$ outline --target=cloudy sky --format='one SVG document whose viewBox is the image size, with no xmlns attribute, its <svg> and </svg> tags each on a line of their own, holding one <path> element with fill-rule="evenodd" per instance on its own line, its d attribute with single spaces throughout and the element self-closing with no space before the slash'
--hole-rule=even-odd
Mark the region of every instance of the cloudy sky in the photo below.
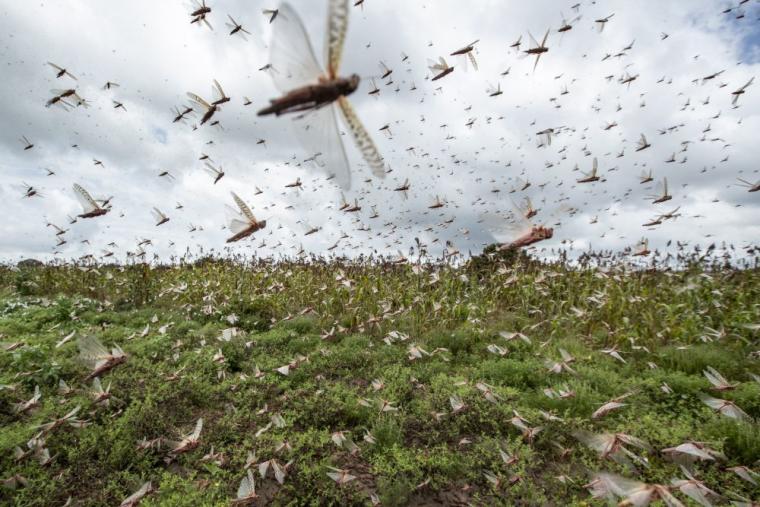
<svg viewBox="0 0 760 507">
<path fill-rule="evenodd" d="M 508 229 L 485 231 L 483 216 L 509 212 L 529 199 L 540 210 L 533 223 L 555 225 L 555 237 L 536 248 L 608 249 L 620 251 L 647 237 L 651 247 L 664 248 L 669 239 L 701 244 L 724 241 L 743 246 L 760 238 L 760 193 L 750 193 L 737 180 L 760 181 L 757 142 L 760 129 L 760 82 L 750 85 L 734 107 L 731 94 L 760 73 L 760 2 L 752 0 L 726 14 L 738 1 L 694 0 L 679 2 L 613 0 L 590 2 L 539 0 L 533 2 L 365 0 L 363 7 L 352 7 L 340 75 L 359 74 L 363 83 L 350 99 L 390 171 L 381 180 L 370 173 L 343 122 L 338 124 L 352 170 L 352 185 L 345 198 L 362 206 L 356 214 L 340 211 L 341 191 L 325 166 L 336 143 L 325 146 L 319 157 L 295 135 L 292 117 L 257 117 L 256 112 L 279 94 L 270 71 L 260 69 L 270 62 L 269 46 L 273 31 L 293 29 L 294 20 L 279 18 L 270 24 L 261 9 L 277 7 L 276 3 L 245 0 L 208 0 L 212 29 L 190 21 L 190 2 L 60 0 L 53 2 L 0 1 L 0 111 L 0 259 L 100 256 L 107 249 L 120 258 L 149 238 L 148 256 L 226 249 L 225 205 L 233 205 L 230 190 L 241 196 L 268 227 L 230 248 L 235 252 L 262 255 L 294 255 L 300 248 L 313 253 L 406 252 L 418 237 L 433 255 L 440 255 L 447 240 L 460 251 L 477 253 L 494 237 L 509 240 Z M 214 78 L 231 98 L 212 118 L 220 123 L 199 125 L 200 113 L 174 124 L 172 108 L 187 106 L 189 91 L 211 100 Z M 322 65 L 327 1 L 293 0 Z M 105 216 L 68 222 L 82 210 L 71 189 L 78 182 L 96 198 L 111 197 L 112 211 Z M 75 88 L 91 107 L 44 107 L 55 89 Z M 434 83 L 427 62 L 444 56 L 455 72 Z M 548 49 L 533 72 L 535 58 L 522 53 L 549 30 Z M 476 70 L 450 54 L 475 40 Z M 203 153 L 226 173 L 216 185 L 204 168 Z M 673 199 L 660 204 L 651 203 L 664 177 Z M 252 34 L 246 38 L 229 35 L 228 14 Z M 600 182 L 576 183 L 591 166 L 597 157 Z M 641 225 L 678 208 L 677 217 L 650 228 Z M 155 205 L 171 219 L 157 229 L 151 210 Z M 78 79 L 58 77 L 48 61 L 65 68 Z M 60 247 L 50 222 L 68 230 Z M 556 131 L 550 145 L 537 133 L 550 127 Z M 652 147 L 636 152 L 639 135 L 644 134 Z M 654 182 L 639 184 L 640 173 L 652 170 Z M 409 179 L 409 196 L 393 190 Z M 320 129 L 315 114 L 300 121 Z M 560 35 L 563 15 L 574 28 Z M 602 32 L 594 21 L 612 15 Z M 394 72 L 382 80 L 381 61 Z M 34 147 L 26 151 L 20 136 L 26 136 Z M 445 206 L 429 210 L 438 195 Z M 300 177 L 302 189 L 285 188 Z M 311 227 L 322 227 L 316 235 L 303 235 Z M 372 96 L 372 77 L 381 92 Z M 39 195 L 24 197 L 30 185 Z M 120 86 L 103 90 L 109 80 Z M 499 85 L 502 95 L 488 93 Z"/>
</svg>

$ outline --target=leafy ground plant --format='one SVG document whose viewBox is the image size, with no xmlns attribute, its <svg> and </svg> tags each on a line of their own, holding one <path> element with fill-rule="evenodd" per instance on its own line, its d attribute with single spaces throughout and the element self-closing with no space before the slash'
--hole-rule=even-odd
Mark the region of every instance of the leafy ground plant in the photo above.
<svg viewBox="0 0 760 507">
<path fill-rule="evenodd" d="M 705 505 L 758 500 L 760 388 L 758 342 L 760 315 L 760 276 L 756 269 L 735 270 L 695 263 L 679 271 L 648 271 L 538 263 L 523 259 L 481 259 L 459 267 L 355 261 L 240 263 L 218 260 L 178 266 L 41 266 L 25 268 L 22 285 L 17 271 L 0 267 L 0 503 L 11 505 L 394 505 L 603 505 L 611 501 Z"/>
</svg>

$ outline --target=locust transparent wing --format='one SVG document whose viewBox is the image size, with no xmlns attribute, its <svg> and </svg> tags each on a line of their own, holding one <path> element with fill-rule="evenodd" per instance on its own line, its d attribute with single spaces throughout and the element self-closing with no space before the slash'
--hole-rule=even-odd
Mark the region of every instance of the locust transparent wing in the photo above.
<svg viewBox="0 0 760 507">
<path fill-rule="evenodd" d="M 286 93 L 296 88 L 309 84 L 315 84 L 324 73 L 318 63 L 308 35 L 301 19 L 295 10 L 287 3 L 283 3 L 280 8 L 280 18 L 273 28 L 270 50 L 270 62 L 273 68 L 271 75 L 275 86 L 281 93 Z"/>
<path fill-rule="evenodd" d="M 152 489 L 152 485 L 150 481 L 148 481 L 141 486 L 141 488 L 121 502 L 120 506 L 127 506 L 136 505 L 135 501 L 138 501 L 147 495 L 148 492 Z"/>
<path fill-rule="evenodd" d="M 610 451 L 611 447 L 609 435 L 601 434 L 599 435 L 590 433 L 586 431 L 580 430 L 573 433 L 576 438 L 590 448 L 600 453 L 606 453 Z"/>
<path fill-rule="evenodd" d="M 663 180 L 657 183 L 656 189 L 657 195 L 657 197 L 662 197 L 666 195 L 667 195 L 667 179 L 663 177 Z"/>
<path fill-rule="evenodd" d="M 322 164 L 316 162 L 319 167 L 329 175 L 334 175 L 335 179 L 343 189 L 348 190 L 351 186 L 351 175 L 350 168 L 344 145 L 338 127 L 335 108 L 332 104 L 309 112 L 293 121 L 293 126 L 297 137 L 309 155 L 322 152 Z"/>
<path fill-rule="evenodd" d="M 548 36 L 551 30 L 549 29 L 547 29 L 547 30 L 541 44 L 541 47 L 545 47 L 546 41 L 547 43 Z"/>
<path fill-rule="evenodd" d="M 484 213 L 479 216 L 479 220 L 484 231 L 490 233 L 499 243 L 509 243 L 515 240 L 516 238 L 530 230 L 531 226 L 530 222 L 520 213 L 513 212 L 500 214 L 492 213 Z"/>
<path fill-rule="evenodd" d="M 207 19 L 205 15 L 199 18 L 203 24 L 204 24 L 211 30 L 213 30 L 213 27 Z M 200 25 L 201 24 L 197 25 L 200 26 Z"/>
<path fill-rule="evenodd" d="M 244 499 L 254 496 L 256 491 L 255 488 L 255 480 L 252 472 L 249 468 L 247 471 L 247 476 L 243 479 L 242 479 L 237 492 L 237 499 Z"/>
<path fill-rule="evenodd" d="M 706 370 L 702 372 L 706 378 L 714 385 L 717 386 L 723 384 L 728 384 L 727 380 L 716 370 L 709 365 Z"/>
<path fill-rule="evenodd" d="M 276 460 L 272 460 L 272 466 L 275 477 L 278 483 L 283 484 L 286 476 L 286 472 L 279 464 Z"/>
<path fill-rule="evenodd" d="M 724 406 L 724 400 L 715 398 L 704 394 L 700 394 L 700 398 L 705 404 L 714 409 L 717 410 Z"/>
<path fill-rule="evenodd" d="M 203 419 L 199 418 L 197 422 L 193 432 L 189 437 L 193 440 L 198 440 L 203 427 Z"/>
<path fill-rule="evenodd" d="M 612 492 L 620 497 L 626 498 L 640 490 L 641 490 L 644 485 L 643 483 L 625 478 L 614 474 L 602 473 L 598 477 L 605 485 L 607 490 Z M 631 503 L 635 505 L 646 505 L 646 503 Z"/>
<path fill-rule="evenodd" d="M 187 94 L 189 98 L 197 104 L 206 109 L 206 110 L 211 109 L 212 106 L 202 98 L 194 93 L 188 92 Z"/>
<path fill-rule="evenodd" d="M 532 47 L 533 48 L 537 48 L 541 46 L 539 44 L 536 40 L 529 31 L 528 33 Z"/>
<path fill-rule="evenodd" d="M 255 222 L 256 220 L 251 210 L 242 199 L 233 192 L 231 192 L 232 197 L 239 208 L 242 214 L 252 222 Z"/>
<path fill-rule="evenodd" d="M 350 474 L 342 472 L 328 472 L 327 475 L 336 482 L 340 484 L 351 481 L 357 477 Z"/>
<path fill-rule="evenodd" d="M 270 465 L 270 461 L 268 460 L 263 462 L 258 465 L 258 469 L 259 473 L 263 480 L 264 477 L 265 478 L 268 471 Z"/>
<path fill-rule="evenodd" d="M 703 491 L 699 485 L 693 482 L 686 480 L 673 480 L 673 485 L 679 489 L 683 494 L 693 499 L 694 501 L 703 506 L 711 506 L 713 505 L 711 501 L 710 494 L 717 494 L 711 490 Z"/>
<path fill-rule="evenodd" d="M 207 162 L 204 169 L 209 174 L 213 177 L 215 177 L 219 175 L 220 171 Z"/>
<path fill-rule="evenodd" d="M 228 229 L 234 234 L 237 234 L 250 227 L 250 223 L 247 222 L 245 217 L 235 210 L 229 206 L 225 206 L 225 209 Z"/>
<path fill-rule="evenodd" d="M 468 59 L 472 65 L 474 70 L 477 71 L 478 69 L 478 65 L 476 60 L 474 56 L 472 51 L 468 53 L 467 54 Z"/>
<path fill-rule="evenodd" d="M 74 418 L 80 410 L 81 406 L 78 405 L 68 413 L 61 418 L 66 420 Z"/>
<path fill-rule="evenodd" d="M 325 60 L 329 76 L 334 78 L 338 75 L 346 36 L 348 27 L 349 9 L 349 0 L 329 0 L 328 8 L 327 37 L 325 41 Z"/>
<path fill-rule="evenodd" d="M 212 90 L 215 97 L 215 100 L 220 100 L 226 98 L 226 96 L 221 86 L 218 81 L 215 78 L 213 81 L 213 85 Z"/>
<path fill-rule="evenodd" d="M 432 73 L 438 73 L 443 71 L 449 68 L 449 66 L 443 57 L 440 57 L 438 62 L 428 59 L 428 66 Z"/>
<path fill-rule="evenodd" d="M 745 186 L 750 187 L 754 186 L 753 184 L 748 181 L 741 178 L 737 178 L 737 179 L 742 185 L 740 186 Z"/>
<path fill-rule="evenodd" d="M 78 345 L 80 353 L 80 359 L 88 365 L 92 367 L 104 359 L 110 356 L 109 352 L 98 339 L 90 335 L 85 335 L 78 338 Z"/>
<path fill-rule="evenodd" d="M 374 176 L 380 178 L 384 178 L 385 174 L 384 162 L 372 139 L 357 116 L 351 104 L 346 97 L 341 96 L 338 100 L 344 118 L 365 161 L 369 166 Z"/>
<path fill-rule="evenodd" d="M 99 208 L 97 204 L 87 191 L 77 183 L 73 184 L 73 189 L 76 197 L 82 206 L 86 214 Z"/>
</svg>

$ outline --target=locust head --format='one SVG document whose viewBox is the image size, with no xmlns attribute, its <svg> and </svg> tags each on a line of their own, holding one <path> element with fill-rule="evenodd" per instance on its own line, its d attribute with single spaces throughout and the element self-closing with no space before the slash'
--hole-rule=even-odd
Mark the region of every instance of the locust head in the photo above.
<svg viewBox="0 0 760 507">
<path fill-rule="evenodd" d="M 531 243 L 542 241 L 553 237 L 553 228 L 551 228 L 540 226 L 536 226 L 532 228 L 530 235 L 531 237 Z"/>
<path fill-rule="evenodd" d="M 361 80 L 360 76 L 356 74 L 352 74 L 351 76 L 345 79 L 341 80 L 340 87 L 341 94 L 345 96 L 349 95 L 355 91 L 358 87 Z"/>
</svg>

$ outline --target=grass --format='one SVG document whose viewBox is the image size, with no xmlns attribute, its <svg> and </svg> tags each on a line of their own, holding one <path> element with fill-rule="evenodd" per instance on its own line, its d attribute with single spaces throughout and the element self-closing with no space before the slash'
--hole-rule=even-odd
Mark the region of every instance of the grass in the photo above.
<svg viewBox="0 0 760 507">
<path fill-rule="evenodd" d="M 256 474 L 259 505 L 370 505 L 372 497 L 385 505 L 473 504 L 478 505 L 587 505 L 595 503 L 584 486 L 597 471 L 609 471 L 647 482 L 666 484 L 683 473 L 659 451 L 690 440 L 703 442 L 727 455 L 724 462 L 695 464 L 694 473 L 712 489 L 757 498 L 760 491 L 725 468 L 736 465 L 754 466 L 760 458 L 760 385 L 747 374 L 758 373 L 758 319 L 760 312 L 760 270 L 691 264 L 678 272 L 535 263 L 524 258 L 502 262 L 479 260 L 463 267 L 394 265 L 365 261 L 245 263 L 214 260 L 170 266 L 44 266 L 0 271 L 0 480 L 20 474 L 28 484 L 14 490 L 0 487 L 0 505 L 63 505 L 69 497 L 85 505 L 116 505 L 150 479 L 156 488 L 140 505 L 228 505 L 236 493 L 249 452 L 256 452 L 256 463 L 271 459 L 289 467 L 283 484 Z M 594 433 L 623 432 L 645 440 L 654 450 L 645 454 L 651 466 L 632 470 L 601 457 L 572 436 L 580 428 Z M 104 387 L 111 383 L 111 406 L 94 405 L 87 367 L 79 360 L 76 336 L 95 335 L 105 346 L 120 345 L 130 357 L 101 378 Z M 79 404 L 85 428 L 62 427 L 48 435 L 44 444 L 54 459 L 44 467 L 34 455 L 16 460 L 13 453 L 39 432 L 34 427 L 63 415 Z M 181 439 L 201 416 L 205 421 L 198 448 L 169 460 L 167 447 L 137 450 L 140 439 Z M 735 401 L 752 419 L 740 422 L 718 414 L 699 401 L 700 392 Z M 701 372 L 710 365 L 739 386 L 718 394 Z M 596 421 L 590 415 L 604 402 L 628 392 L 627 405 Z M 574 356 L 573 373 L 549 373 L 546 361 L 560 361 L 560 347 Z M 516 413 L 542 430 L 531 442 L 510 422 Z M 42 392 L 39 407 L 22 415 L 15 413 L 14 404 L 31 398 L 36 385 Z M 329 466 L 346 470 L 357 479 L 340 486 L 328 477 Z M 341 430 L 359 447 L 354 453 L 335 444 L 331 436 Z M 574 390 L 574 399 L 551 399 L 543 393 L 546 388 Z M 500 400 L 489 402 L 475 384 L 488 383 Z M 523 332 L 532 342 L 504 339 L 498 332 Z M 450 396 L 460 396 L 465 408 L 452 414 Z M 240 332 L 228 341 L 220 339 L 223 330 L 235 326 Z M 602 351 L 615 347 L 623 354 L 624 364 Z M 60 379 L 74 390 L 66 396 L 57 393 Z M 517 457 L 513 464 L 503 463 L 500 448 Z M 409 359 L 412 344 L 424 350 L 420 359 Z M 491 343 L 508 350 L 504 357 L 488 350 Z M 495 487 L 483 474 L 490 471 L 501 482 Z M 56 343 L 73 331 L 76 337 L 57 348 Z M 288 376 L 274 370 L 290 363 Z M 545 421 L 542 410 L 562 419 Z"/>
</svg>

